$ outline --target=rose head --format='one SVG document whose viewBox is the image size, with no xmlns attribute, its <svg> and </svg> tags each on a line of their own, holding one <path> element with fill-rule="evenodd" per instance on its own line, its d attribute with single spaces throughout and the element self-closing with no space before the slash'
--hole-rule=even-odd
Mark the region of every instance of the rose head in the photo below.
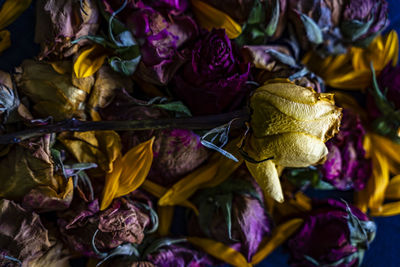
<svg viewBox="0 0 400 267">
<path fill-rule="evenodd" d="M 249 72 L 249 65 L 242 62 L 237 53 L 235 47 L 222 29 L 214 29 L 210 32 L 204 31 L 200 39 L 195 45 L 192 51 L 191 61 L 183 65 L 180 70 L 174 78 L 174 82 L 172 88 L 177 98 L 182 99 L 185 104 L 189 107 L 193 114 L 199 115 L 206 114 L 213 114 L 228 111 L 233 109 L 240 105 L 246 95 L 247 91 L 245 84 L 248 78 Z"/>
<path fill-rule="evenodd" d="M 81 253 L 86 256 L 91 257 L 98 257 L 93 250 L 92 243 L 92 238 L 96 231 L 99 230 L 95 238 L 95 245 L 101 251 L 108 251 L 124 243 L 140 244 L 144 237 L 145 228 L 150 225 L 150 219 L 149 215 L 143 212 L 132 200 L 116 199 L 113 201 L 109 208 L 103 211 L 99 211 L 99 205 L 97 199 L 87 205 L 81 203 L 76 207 L 67 211 L 63 214 L 60 214 L 58 222 L 63 237 L 68 245 L 74 250 Z"/>
<path fill-rule="evenodd" d="M 283 79 L 276 79 L 269 81 L 255 91 L 250 100 L 250 105 L 252 112 L 250 124 L 251 132 L 245 139 L 242 145 L 242 152 L 246 160 L 246 164 L 253 176 L 264 190 L 277 201 L 283 201 L 283 196 L 276 167 L 276 165 L 287 167 L 305 167 L 323 162 L 329 151 L 324 143 L 338 132 L 341 116 L 341 109 L 334 105 L 333 94 L 317 93 L 310 88 L 302 87 Z"/>
<path fill-rule="evenodd" d="M 320 169 L 321 169 L 323 175 L 323 179 L 327 181 L 340 190 L 347 190 L 353 188 L 357 190 L 362 190 L 371 174 L 371 161 L 365 158 L 365 151 L 363 147 L 363 140 L 365 133 L 364 127 L 362 125 L 359 116 L 349 110 L 344 110 L 343 115 L 342 122 L 339 133 L 333 138 L 327 142 L 328 151 L 327 159 Z"/>
<path fill-rule="evenodd" d="M 304 224 L 296 234 L 286 243 L 291 255 L 289 262 L 291 266 L 329 266 L 352 267 L 359 266 L 362 255 L 369 244 L 374 238 L 376 227 L 375 223 L 359 210 L 354 207 L 333 199 L 322 201 L 314 202 L 312 210 L 308 214 L 304 215 L 305 219 Z"/>
<path fill-rule="evenodd" d="M 173 21 L 166 16 L 149 6 L 143 6 L 139 9 L 131 12 L 123 18 L 122 18 L 142 45 L 140 47 L 142 59 L 138 69 L 138 75 L 145 81 L 160 85 L 164 85 L 168 83 L 175 73 L 178 68 L 184 63 L 184 58 L 181 51 L 184 44 L 194 38 L 197 34 L 197 26 L 193 19 L 188 16 L 173 16 Z M 163 3 L 169 2 L 165 0 Z M 158 4 L 158 1 L 153 2 Z"/>
<path fill-rule="evenodd" d="M 208 158 L 208 151 L 200 144 L 200 137 L 191 131 L 182 129 L 174 129 L 170 130 L 165 130 L 159 131 L 156 135 L 156 139 L 153 148 L 154 157 L 152 166 L 147 178 L 161 185 L 166 186 L 170 186 L 185 175 L 203 163 Z"/>
<path fill-rule="evenodd" d="M 263 195 L 262 191 L 244 166 L 236 170 L 229 179 L 216 187 L 207 189 L 199 192 L 192 201 L 199 206 L 199 216 L 193 217 L 189 225 L 189 234 L 192 236 L 205 236 L 226 244 L 243 254 L 249 262 L 255 253 L 256 253 L 259 245 L 263 238 L 270 234 L 272 226 L 272 221 L 264 208 Z"/>
</svg>

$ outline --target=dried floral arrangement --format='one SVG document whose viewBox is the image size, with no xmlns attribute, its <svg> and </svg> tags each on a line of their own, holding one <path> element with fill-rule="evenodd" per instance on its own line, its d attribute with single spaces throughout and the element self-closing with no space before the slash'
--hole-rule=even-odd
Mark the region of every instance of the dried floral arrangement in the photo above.
<svg viewBox="0 0 400 267">
<path fill-rule="evenodd" d="M 0 0 L 0 53 L 5 54 L 11 45 L 9 26 L 33 3 L 36 9 L 35 43 L 40 44 L 40 54 L 25 60 L 11 73 L 0 71 L 0 260 L 1 266 L 71 266 L 71 260 L 80 258 L 89 266 L 215 266 L 227 263 L 234 266 L 254 266 L 282 244 L 289 255 L 289 266 L 359 266 L 378 229 L 371 217 L 400 215 L 400 68 L 397 64 L 399 46 L 397 32 L 381 33 L 388 25 L 388 3 L 384 0 L 309 0 L 35 0 Z M 354 200 L 310 198 L 305 192 L 311 188 L 318 190 L 339 190 L 353 192 Z"/>
</svg>

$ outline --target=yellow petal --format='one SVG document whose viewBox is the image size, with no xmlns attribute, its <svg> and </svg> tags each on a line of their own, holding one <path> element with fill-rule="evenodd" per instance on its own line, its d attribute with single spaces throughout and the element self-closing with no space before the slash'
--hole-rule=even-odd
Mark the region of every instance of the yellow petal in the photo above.
<svg viewBox="0 0 400 267">
<path fill-rule="evenodd" d="M 197 190 L 201 188 L 215 186 L 227 179 L 240 165 L 243 161 L 236 162 L 232 160 L 227 158 L 219 153 L 214 153 L 208 163 L 197 169 L 180 180 L 171 187 L 159 200 L 158 204 L 162 206 L 169 205 L 174 205 L 178 204 L 187 199 Z"/>
<path fill-rule="evenodd" d="M 379 209 L 373 210 L 372 209 L 370 215 L 375 217 L 378 216 L 392 216 L 399 215 L 400 213 L 400 201 L 396 201 L 398 202 L 393 202 L 382 205 Z"/>
<path fill-rule="evenodd" d="M 273 161 L 278 165 L 289 167 L 306 167 L 321 162 L 327 154 L 328 151 L 323 141 L 311 135 L 302 133 L 295 132 L 293 133 L 284 133 L 260 138 L 250 137 L 248 142 L 245 145 L 245 151 L 253 158 L 257 160 L 261 160 L 269 158 L 273 158 Z"/>
<path fill-rule="evenodd" d="M 129 150 L 123 157 L 118 157 L 115 162 L 113 171 L 106 176 L 101 205 L 101 210 L 106 209 L 111 203 L 113 199 L 130 193 L 138 188 L 144 181 L 150 169 L 153 158 L 153 152 L 152 148 L 154 140 L 154 137 L 149 140 L 138 145 Z"/>
<path fill-rule="evenodd" d="M 106 55 L 104 51 L 101 47 L 97 45 L 93 45 L 93 46 L 81 52 L 74 63 L 73 69 L 77 78 L 85 78 L 90 76 L 97 72 L 101 67 L 102 66 L 107 55 Z"/>
<path fill-rule="evenodd" d="M 8 30 L 2 30 L 4 31 L 0 31 L 0 54 L 5 50 L 11 46 L 10 33 Z"/>
<path fill-rule="evenodd" d="M 201 27 L 208 29 L 206 30 L 211 30 L 214 28 L 221 28 L 225 29 L 227 35 L 230 39 L 234 39 L 240 35 L 242 31 L 241 26 L 237 23 L 227 14 L 209 5 L 202 1 L 198 0 L 191 0 L 192 8 L 197 20 Z"/>
<path fill-rule="evenodd" d="M 389 183 L 389 168 L 387 158 L 381 153 L 375 149 L 371 151 L 372 163 L 372 174 L 367 183 L 365 188 L 361 191 L 356 193 L 357 197 L 356 198 L 357 207 L 358 206 L 365 210 L 365 205 L 367 201 L 368 207 L 372 209 L 379 209 L 382 205 L 384 201 L 386 189 Z"/>
<path fill-rule="evenodd" d="M 385 197 L 389 199 L 400 199 L 400 175 L 396 175 L 398 176 L 393 177 L 390 181 L 385 193 Z"/>
<path fill-rule="evenodd" d="M 215 241 L 210 239 L 194 237 L 187 237 L 187 241 L 196 246 L 199 247 L 212 256 L 236 267 L 241 267 L 252 266 L 252 264 L 248 263 L 244 256 L 239 252 L 228 246 L 220 242 Z"/>
<path fill-rule="evenodd" d="M 400 174 L 400 144 L 395 143 L 391 140 L 385 137 L 375 134 L 370 133 L 372 134 L 369 134 L 371 141 L 373 145 L 373 150 L 377 150 L 386 158 L 389 165 L 389 168 L 392 173 L 396 174 Z"/>
<path fill-rule="evenodd" d="M 172 206 L 158 206 L 157 211 L 157 213 L 159 217 L 159 222 L 158 233 L 162 236 L 166 236 L 169 234 L 173 216 L 174 212 L 174 207 Z"/>
<path fill-rule="evenodd" d="M 284 198 L 279 178 L 277 170 L 272 160 L 268 160 L 263 162 L 255 164 L 246 161 L 246 165 L 248 169 L 257 182 L 266 194 L 266 195 L 271 197 L 275 200 L 279 202 L 283 202 Z"/>
<path fill-rule="evenodd" d="M 162 197 L 167 191 L 167 189 L 155 183 L 148 180 L 145 180 L 141 187 L 141 188 L 145 190 L 154 196 L 158 198 Z M 195 213 L 197 215 L 200 213 L 194 204 L 187 200 L 185 200 L 181 202 L 176 205 L 178 205 L 192 209 Z"/>
<path fill-rule="evenodd" d="M 299 218 L 296 218 L 279 225 L 272 232 L 271 236 L 262 241 L 262 242 L 258 249 L 257 253 L 253 256 L 252 260 L 252 264 L 257 264 L 270 254 L 270 253 L 284 242 L 293 234 L 300 228 L 303 223 L 303 220 Z"/>
<path fill-rule="evenodd" d="M 2 6 L 0 12 L 0 29 L 2 29 L 8 26 L 9 25 L 16 19 L 28 8 L 31 3 L 31 0 L 7 0 Z"/>
</svg>

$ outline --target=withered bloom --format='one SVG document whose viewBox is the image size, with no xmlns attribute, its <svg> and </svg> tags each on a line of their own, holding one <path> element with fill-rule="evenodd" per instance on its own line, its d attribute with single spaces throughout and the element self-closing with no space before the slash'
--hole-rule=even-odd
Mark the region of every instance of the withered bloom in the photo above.
<svg viewBox="0 0 400 267">
<path fill-rule="evenodd" d="M 252 256 L 256 253 L 262 239 L 271 233 L 272 221 L 264 207 L 263 194 L 261 189 L 251 176 L 247 169 L 243 166 L 236 170 L 228 180 L 216 187 L 203 190 L 199 192 L 195 195 L 193 201 L 199 206 L 199 216 L 192 216 L 189 226 L 189 232 L 190 236 L 205 236 L 226 244 L 238 251 L 242 253 L 250 263 Z"/>
<path fill-rule="evenodd" d="M 70 248 L 88 257 L 98 257 L 92 246 L 92 239 L 95 234 L 94 244 L 99 251 L 109 251 L 124 243 L 140 244 L 143 240 L 146 227 L 151 227 L 151 222 L 150 215 L 142 210 L 135 201 L 128 198 L 120 198 L 114 200 L 110 206 L 105 211 L 100 211 L 99 204 L 97 199 L 89 203 L 78 203 L 70 209 L 62 214 L 60 212 L 58 223 L 62 236 Z"/>
</svg>

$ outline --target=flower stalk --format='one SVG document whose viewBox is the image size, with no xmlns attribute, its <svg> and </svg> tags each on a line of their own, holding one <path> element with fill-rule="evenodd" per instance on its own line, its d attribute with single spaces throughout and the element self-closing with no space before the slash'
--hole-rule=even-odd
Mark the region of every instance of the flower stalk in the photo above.
<svg viewBox="0 0 400 267">
<path fill-rule="evenodd" d="M 150 120 L 109 121 L 82 121 L 74 118 L 47 125 L 34 127 L 20 131 L 0 135 L 0 144 L 18 143 L 27 139 L 44 135 L 44 134 L 57 133 L 67 131 L 74 131 L 78 132 L 110 130 L 121 131 L 140 131 L 154 129 L 160 129 L 177 128 L 195 130 L 204 130 L 211 129 L 234 120 L 231 125 L 231 128 L 239 128 L 243 126 L 245 122 L 250 120 L 250 110 L 246 108 L 241 110 L 215 115 L 193 117 L 181 118 L 173 118 Z"/>
</svg>

